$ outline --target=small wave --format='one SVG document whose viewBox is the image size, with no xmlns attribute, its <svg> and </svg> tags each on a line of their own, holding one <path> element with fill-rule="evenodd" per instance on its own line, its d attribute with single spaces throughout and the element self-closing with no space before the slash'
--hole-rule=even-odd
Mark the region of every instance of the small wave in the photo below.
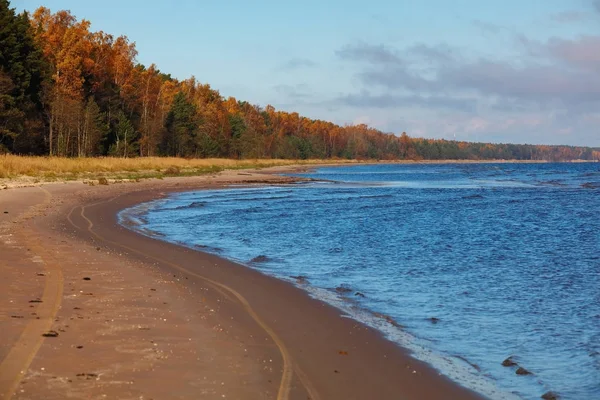
<svg viewBox="0 0 600 400">
<path fill-rule="evenodd" d="M 347 294 L 354 291 L 353 290 L 353 289 L 347 286 L 343 285 L 342 285 L 335 288 L 335 291 L 340 294 Z"/>
<path fill-rule="evenodd" d="M 600 182 L 586 182 L 580 185 L 582 188 L 591 189 L 599 189 L 600 187 Z"/>
<path fill-rule="evenodd" d="M 132 229 L 135 229 L 140 226 L 147 224 L 147 220 L 144 218 L 138 215 L 132 214 L 123 214 L 119 216 L 119 221 L 121 224 L 126 226 Z"/>
<path fill-rule="evenodd" d="M 454 354 L 453 357 L 460 360 L 464 362 L 473 368 L 478 372 L 481 372 L 481 368 L 478 364 L 471 362 L 466 358 L 460 355 Z"/>
<path fill-rule="evenodd" d="M 238 209 L 230 211 L 232 212 L 246 214 L 256 213 L 264 211 L 264 207 L 263 207 L 255 206 L 257 207 L 253 207 Z"/>
<path fill-rule="evenodd" d="M 204 207 L 206 206 L 206 202 L 199 201 L 195 201 L 188 205 L 186 208 L 195 208 Z"/>
<path fill-rule="evenodd" d="M 183 210 L 193 208 L 198 208 L 205 207 L 207 203 L 199 201 L 196 201 L 189 204 L 173 207 L 169 207 L 161 208 L 156 211 L 168 211 Z"/>
<path fill-rule="evenodd" d="M 140 227 L 135 227 L 134 230 L 147 236 L 152 237 L 166 237 L 166 235 L 162 233 L 146 228 Z"/>
<path fill-rule="evenodd" d="M 222 253 L 224 250 L 222 248 L 204 245 L 198 244 L 197 244 L 192 247 L 194 248 L 201 251 L 205 252 L 214 253 Z M 186 242 L 182 244 L 185 246 L 187 246 Z"/>
<path fill-rule="evenodd" d="M 290 196 L 264 196 L 260 197 L 256 197 L 240 198 L 228 199 L 220 201 L 220 203 L 225 203 L 236 202 L 234 203 L 243 202 L 251 202 L 265 200 L 279 200 L 288 199 L 292 197 Z"/>
<path fill-rule="evenodd" d="M 590 177 L 598 175 L 600 175 L 600 172 L 587 172 L 589 173 L 585 173 L 579 176 L 583 177 Z"/>
<path fill-rule="evenodd" d="M 539 185 L 550 186 L 555 186 L 562 187 L 567 186 L 566 184 L 558 180 L 551 180 L 547 181 L 543 181 L 539 182 Z"/>
<path fill-rule="evenodd" d="M 484 197 L 483 195 L 479 194 L 472 194 L 474 195 L 463 196 L 462 199 L 483 199 Z"/>
<path fill-rule="evenodd" d="M 202 190 L 193 192 L 189 192 L 182 195 L 178 198 L 182 199 L 186 197 L 191 198 L 200 198 L 203 200 L 214 200 L 229 199 L 233 197 L 242 198 L 254 195 L 269 195 L 288 194 L 294 191 L 286 187 L 287 188 L 281 188 L 274 186 L 266 186 L 264 187 L 246 188 L 244 187 L 232 189 L 212 190 Z"/>
<path fill-rule="evenodd" d="M 393 198 L 394 196 L 390 194 L 383 194 L 381 195 L 368 195 L 358 196 L 356 197 L 362 199 L 373 198 Z M 353 198 L 355 197 L 351 197 L 349 198 Z"/>
</svg>

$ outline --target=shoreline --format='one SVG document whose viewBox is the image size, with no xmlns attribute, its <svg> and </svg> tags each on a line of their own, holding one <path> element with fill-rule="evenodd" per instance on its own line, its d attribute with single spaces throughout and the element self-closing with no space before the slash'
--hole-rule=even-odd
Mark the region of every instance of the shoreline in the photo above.
<svg viewBox="0 0 600 400">
<path fill-rule="evenodd" d="M 199 178 L 210 175 L 214 177 L 215 173 L 207 172 L 200 172 L 196 174 L 166 175 L 160 177 L 148 176 L 144 174 L 152 171 L 141 170 L 101 172 L 93 174 L 89 172 L 80 172 L 76 173 L 64 172 L 58 175 L 50 171 L 44 170 L 42 175 L 40 170 L 37 174 L 21 175 L 14 177 L 0 177 L 0 190 L 27 187 L 38 187 L 43 185 L 71 183 L 98 184 L 98 179 L 105 178 L 111 183 L 127 183 L 168 178 Z M 384 164 L 397 165 L 406 165 L 457 164 L 550 164 L 555 163 L 560 164 L 567 163 L 598 163 L 598 160 L 574 160 L 562 161 L 540 160 L 506 160 L 502 159 L 480 160 L 474 160 L 464 159 L 460 160 L 445 159 L 441 160 L 335 160 L 331 162 L 310 160 L 306 163 L 288 164 L 260 167 L 251 167 L 243 169 L 226 169 L 216 174 L 223 173 L 250 171 L 267 174 L 273 174 L 292 171 L 299 172 L 304 172 L 318 168 L 329 167 L 342 167 L 362 165 L 380 165 Z M 134 175 L 136 178 L 122 178 L 121 175 Z M 50 178 L 45 177 L 45 173 L 49 173 L 54 177 Z M 267 162 L 271 160 L 259 160 Z"/>
<path fill-rule="evenodd" d="M 107 257 L 104 266 L 124 274 L 133 274 L 141 286 L 168 286 L 170 290 L 183 291 L 186 295 L 176 298 L 187 311 L 203 303 L 206 313 L 202 319 L 180 310 L 175 317 L 198 330 L 206 327 L 208 319 L 220 329 L 215 347 L 206 350 L 207 343 L 196 343 L 206 351 L 225 353 L 244 348 L 241 354 L 233 354 L 226 365 L 213 362 L 206 366 L 202 357 L 192 357 L 180 348 L 177 363 L 160 359 L 152 362 L 185 375 L 197 370 L 234 378 L 226 397 L 241 398 L 314 399 L 405 398 L 428 399 L 448 398 L 479 399 L 483 397 L 449 380 L 427 364 L 416 360 L 404 349 L 384 338 L 382 333 L 341 315 L 341 311 L 314 298 L 294 285 L 216 256 L 144 236 L 119 225 L 116 213 L 131 206 L 160 198 L 170 193 L 239 184 L 243 185 L 292 183 L 299 180 L 251 172 L 236 172 L 219 179 L 208 177 L 166 179 L 161 181 L 88 188 L 76 184 L 50 185 L 43 195 L 48 208 L 38 215 L 25 217 L 27 228 L 44 233 L 59 231 L 55 237 L 41 239 L 41 244 L 66 241 L 63 252 L 74 246 L 85 254 L 84 259 Z M 40 360 L 47 365 L 52 361 L 56 376 L 64 375 L 75 367 L 49 346 L 69 335 L 58 328 L 59 338 L 44 338 L 40 351 L 16 391 L 16 398 L 36 398 L 19 395 L 20 390 L 46 393 L 52 380 L 34 372 Z M 106 373 L 86 372 L 83 378 L 69 384 L 93 381 L 97 387 L 107 390 L 107 386 L 100 384 L 104 375 L 127 375 L 133 372 L 126 368 L 116 371 L 105 366 Z M 158 327 L 154 325 L 136 329 L 135 334 L 151 335 L 156 345 L 164 336 L 153 336 L 155 330 L 163 330 L 167 337 L 177 336 L 178 330 L 171 326 Z M 148 377 L 163 378 L 152 370 L 145 370 L 147 386 L 138 388 L 136 393 L 152 394 L 158 384 Z M 183 398 L 199 393 L 201 385 L 192 386 L 178 374 L 170 387 L 183 384 L 188 393 Z M 54 329 L 58 320 L 67 319 L 64 295 L 61 307 L 50 321 Z M 112 293 L 126 303 L 140 301 L 122 290 Z M 130 353 L 104 355 L 108 359 L 115 357 L 125 364 L 132 358 Z M 162 289 L 157 287 L 149 296 L 158 301 L 174 298 L 160 296 Z M 98 329 L 81 327 L 89 338 L 97 337 Z M 29 194 L 43 190 L 32 188 L 5 192 Z M 71 269 L 63 264 L 62 273 L 66 282 L 70 279 Z M 123 331 L 116 329 L 114 341 L 125 340 Z M 13 347 L 20 342 L 18 332 L 12 336 Z M 0 356 L 5 356 L 9 349 L 0 346 Z M 164 312 L 161 308 L 154 304 L 152 312 Z M 243 367 L 231 369 L 230 361 Z M 239 383 L 240 374 L 249 378 Z M 107 273 L 106 269 L 98 269 L 97 274 Z M 106 283 L 100 290 L 111 290 Z M 97 278 L 92 275 L 89 282 L 93 284 Z M 51 256 L 45 253 L 42 258 L 49 260 Z M 81 285 L 81 278 L 77 276 L 77 284 Z M 120 387 L 115 393 L 123 393 Z"/>
<path fill-rule="evenodd" d="M 193 245 L 169 240 L 163 234 L 140 227 L 145 223 L 140 216 L 148 211 L 147 205 L 160 199 L 152 199 L 147 202 L 137 203 L 118 212 L 118 220 L 120 225 L 137 234 L 155 240 L 168 243 L 178 247 L 209 254 L 257 272 L 262 275 L 282 281 L 307 294 L 310 298 L 334 308 L 342 315 L 368 327 L 409 354 L 412 358 L 424 363 L 453 382 L 483 397 L 492 396 L 492 398 L 519 399 L 517 395 L 498 388 L 491 377 L 482 374 L 478 365 L 459 355 L 435 352 L 425 344 L 424 339 L 407 330 L 403 325 L 390 316 L 367 308 L 356 301 L 351 294 L 355 292 L 361 295 L 360 288 L 344 287 L 352 292 L 343 294 L 332 287 L 328 288 L 312 285 L 310 275 L 293 275 L 282 273 L 270 273 L 254 267 L 250 261 L 225 256 L 222 248 L 199 245 Z M 169 192 L 163 199 L 167 199 L 173 195 L 205 191 L 218 190 L 236 191 L 248 186 L 229 187 L 225 186 Z M 306 166 L 300 171 L 295 169 L 293 173 L 306 173 Z M 336 181 L 323 181 L 316 179 L 320 182 L 339 183 Z"/>
</svg>

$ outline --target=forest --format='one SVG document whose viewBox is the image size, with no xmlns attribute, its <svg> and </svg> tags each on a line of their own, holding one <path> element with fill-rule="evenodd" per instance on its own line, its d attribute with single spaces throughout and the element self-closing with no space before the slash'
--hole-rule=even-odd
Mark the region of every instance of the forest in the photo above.
<svg viewBox="0 0 600 400">
<path fill-rule="evenodd" d="M 91 31 L 89 20 L 77 20 L 69 11 L 52 12 L 43 6 L 31 14 L 24 12 L 18 15 L 7 0 L 0 0 L 0 153 L 73 157 L 113 156 L 120 157 L 170 156 L 192 158 L 216 157 L 242 159 L 276 158 L 281 159 L 433 159 L 504 159 L 564 161 L 577 159 L 600 160 L 600 149 L 583 147 L 476 143 L 432 139 L 414 138 L 403 132 L 399 135 L 382 132 L 364 125 L 340 126 L 330 122 L 304 117 L 294 112 L 280 111 L 269 105 L 264 107 L 231 97 L 225 98 L 207 84 L 198 82 L 195 77 L 179 80 L 159 70 L 155 64 L 146 66 L 137 62 L 135 44 L 126 37 Z"/>
</svg>

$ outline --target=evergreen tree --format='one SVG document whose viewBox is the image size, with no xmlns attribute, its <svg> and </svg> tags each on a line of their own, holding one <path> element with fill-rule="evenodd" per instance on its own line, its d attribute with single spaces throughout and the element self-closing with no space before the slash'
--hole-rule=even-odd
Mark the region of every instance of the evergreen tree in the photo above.
<svg viewBox="0 0 600 400">
<path fill-rule="evenodd" d="M 116 125 L 114 129 L 115 135 L 115 139 L 114 143 L 109 150 L 109 155 L 121 157 L 133 157 L 137 156 L 139 148 L 138 149 L 137 135 L 132 124 L 123 111 L 119 111 Z"/>
<path fill-rule="evenodd" d="M 23 129 L 22 122 L 24 115 L 16 106 L 16 101 L 13 95 L 14 85 L 9 76 L 0 69 L 0 154 L 7 152 L 12 148 L 12 144 L 18 133 Z"/>
<path fill-rule="evenodd" d="M 198 148 L 198 141 L 196 140 L 198 135 L 198 125 L 196 117 L 196 107 L 188 100 L 183 92 L 179 92 L 175 97 L 173 103 L 167 116 L 165 125 L 166 129 L 165 139 L 163 143 L 163 150 L 165 154 L 175 156 L 196 155 Z"/>
<path fill-rule="evenodd" d="M 30 153 L 42 153 L 44 149 L 43 134 L 44 128 L 42 96 L 44 83 L 46 79 L 46 71 L 47 65 L 44 60 L 41 51 L 35 41 L 27 12 L 17 16 L 7 0 L 0 0 L 0 97 L 0 112 L 3 116 L 0 123 L 0 143 L 7 149 Z M 18 137 L 22 135 L 27 135 L 30 137 Z"/>
<path fill-rule="evenodd" d="M 78 136 L 78 156 L 93 156 L 101 154 L 101 147 L 100 145 L 102 137 L 108 133 L 108 127 L 105 121 L 105 115 L 101 111 L 96 102 L 91 98 L 89 98 L 83 111 L 83 122 L 80 128 L 80 133 Z"/>
</svg>

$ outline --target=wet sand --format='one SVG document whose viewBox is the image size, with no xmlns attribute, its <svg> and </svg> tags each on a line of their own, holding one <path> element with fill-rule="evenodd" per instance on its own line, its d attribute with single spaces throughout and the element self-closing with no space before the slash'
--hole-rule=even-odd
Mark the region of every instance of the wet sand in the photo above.
<svg viewBox="0 0 600 400">
<path fill-rule="evenodd" d="M 229 171 L 211 176 L 144 181 L 91 187 L 80 183 L 56 184 L 0 191 L 0 399 L 198 399 L 477 399 L 482 397 L 452 382 L 383 337 L 378 332 L 342 315 L 340 311 L 313 298 L 294 286 L 219 257 L 149 238 L 119 226 L 115 218 L 118 211 L 135 204 L 155 199 L 175 191 L 220 187 L 230 184 L 293 184 L 293 179 L 252 171 Z"/>
</svg>

